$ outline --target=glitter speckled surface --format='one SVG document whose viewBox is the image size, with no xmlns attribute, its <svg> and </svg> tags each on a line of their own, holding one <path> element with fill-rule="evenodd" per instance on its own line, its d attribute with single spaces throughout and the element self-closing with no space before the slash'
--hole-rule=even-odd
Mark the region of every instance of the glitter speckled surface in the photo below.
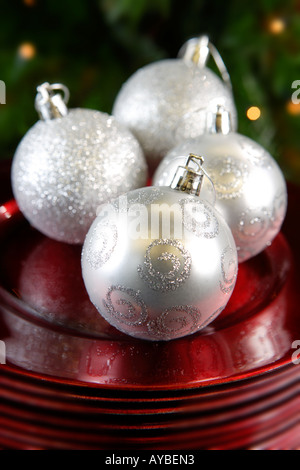
<svg viewBox="0 0 300 470">
<path fill-rule="evenodd" d="M 233 130 L 237 128 L 237 118 L 235 106 L 231 92 L 218 76 L 206 67 L 200 68 L 192 64 L 188 65 L 182 59 L 167 59 L 150 64 L 140 69 L 130 77 L 122 87 L 114 103 L 113 112 L 117 119 L 128 127 L 138 139 L 142 146 L 148 160 L 159 161 L 176 144 L 186 138 L 193 137 L 203 134 L 206 130 L 207 111 L 215 112 L 217 105 L 221 105 L 231 113 Z"/>
<path fill-rule="evenodd" d="M 12 184 L 15 197 L 22 212 L 32 225 L 43 233 L 52 238 L 69 243 L 82 243 L 91 223 L 95 219 L 98 206 L 111 197 L 115 197 L 128 191 L 145 185 L 147 177 L 147 168 L 143 152 L 138 142 L 127 129 L 108 114 L 92 110 L 72 109 L 66 117 L 49 121 L 39 121 L 29 130 L 20 143 L 14 156 L 12 170 Z"/>
</svg>

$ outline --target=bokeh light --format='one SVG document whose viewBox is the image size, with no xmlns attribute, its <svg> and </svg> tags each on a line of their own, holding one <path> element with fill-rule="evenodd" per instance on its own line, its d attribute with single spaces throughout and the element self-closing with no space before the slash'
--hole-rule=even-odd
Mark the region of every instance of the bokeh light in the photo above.
<svg viewBox="0 0 300 470">
<path fill-rule="evenodd" d="M 268 27 L 269 31 L 273 34 L 281 34 L 286 28 L 286 24 L 283 18 L 277 17 L 279 18 L 274 18 L 270 20 Z"/>
<path fill-rule="evenodd" d="M 261 110 L 256 106 L 252 106 L 248 108 L 246 114 L 248 119 L 252 121 L 254 121 L 260 118 L 261 114 Z"/>
<path fill-rule="evenodd" d="M 18 56 L 24 60 L 29 60 L 33 58 L 36 54 L 36 48 L 33 43 L 25 42 L 20 45 L 18 49 Z"/>
</svg>

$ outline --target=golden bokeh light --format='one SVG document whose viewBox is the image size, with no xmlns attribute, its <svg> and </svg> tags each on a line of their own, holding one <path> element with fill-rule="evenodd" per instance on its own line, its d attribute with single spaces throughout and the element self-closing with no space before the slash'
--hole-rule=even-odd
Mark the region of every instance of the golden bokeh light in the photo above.
<svg viewBox="0 0 300 470">
<path fill-rule="evenodd" d="M 273 34 L 279 34 L 283 32 L 285 30 L 286 26 L 285 21 L 281 18 L 274 18 L 270 20 L 269 25 L 269 31 Z"/>
<path fill-rule="evenodd" d="M 27 7 L 31 7 L 35 6 L 36 2 L 36 0 L 23 0 L 23 2 Z"/>
<path fill-rule="evenodd" d="M 248 119 L 254 121 L 258 119 L 261 115 L 261 110 L 256 106 L 252 106 L 247 110 L 246 114 Z"/>
<path fill-rule="evenodd" d="M 25 60 L 29 60 L 33 58 L 36 54 L 36 47 L 31 43 L 27 42 L 22 44 L 21 44 L 18 49 L 18 54 L 21 58 Z"/>
<path fill-rule="evenodd" d="M 287 102 L 286 107 L 287 112 L 291 115 L 300 115 L 300 103 L 295 103 L 291 100 Z"/>
</svg>

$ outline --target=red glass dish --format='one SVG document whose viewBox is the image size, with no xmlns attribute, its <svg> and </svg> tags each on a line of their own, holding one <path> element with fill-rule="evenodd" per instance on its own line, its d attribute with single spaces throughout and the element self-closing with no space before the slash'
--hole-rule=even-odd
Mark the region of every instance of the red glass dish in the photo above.
<svg viewBox="0 0 300 470">
<path fill-rule="evenodd" d="M 24 372 L 29 371 L 65 381 L 71 380 L 122 389 L 127 387 L 131 389 L 178 389 L 211 385 L 253 376 L 291 363 L 293 342 L 300 338 L 300 328 L 297 309 L 300 294 L 297 288 L 298 274 L 292 249 L 283 234 L 279 234 L 270 247 L 253 259 L 240 265 L 236 287 L 228 305 L 216 321 L 201 332 L 194 335 L 165 343 L 140 341 L 126 336 L 107 324 L 89 301 L 82 281 L 80 261 L 81 248 L 67 245 L 48 239 L 31 228 L 22 217 L 13 202 L 2 205 L 2 241 L 2 251 L 0 255 L 1 278 L 0 293 L 4 330 L 9 331 L 8 336 L 1 335 L 6 344 L 8 365 L 20 367 Z"/>
<path fill-rule="evenodd" d="M 87 415 L 84 420 L 77 415 L 68 420 L 64 415 L 62 421 L 51 413 L 34 416 L 32 411 L 27 412 L 27 417 L 21 413 L 14 418 L 13 413 L 8 409 L 9 417 L 3 416 L 0 420 L 1 425 L 0 436 L 11 437 L 15 439 L 15 446 L 21 442 L 29 444 L 35 447 L 52 448 L 68 448 L 129 449 L 190 449 L 229 448 L 233 449 L 248 448 L 261 442 L 275 437 L 279 438 L 292 429 L 296 432 L 299 420 L 295 412 L 299 407 L 299 394 L 281 403 L 271 407 L 268 403 L 262 413 L 253 413 L 251 409 L 244 415 L 239 416 L 235 413 L 231 416 L 228 409 L 228 420 L 220 414 L 215 416 L 211 421 L 204 416 L 182 414 L 179 422 L 174 423 L 171 415 L 169 422 L 165 421 L 154 423 L 149 420 L 137 420 L 134 426 L 130 422 L 130 414 L 125 423 L 113 426 L 114 416 L 107 416 L 105 421 L 101 423 L 98 416 L 96 420 Z M 299 435 L 294 434 L 290 437 L 294 443 L 299 443 Z"/>
<path fill-rule="evenodd" d="M 37 232 L 25 221 L 8 189 L 6 168 L 0 175 L 6 184 L 0 209 L 0 339 L 5 341 L 7 365 L 0 365 L 0 448 L 39 449 L 238 449 L 242 448 L 265 449 L 295 449 L 300 447 L 300 406 L 299 397 L 300 365 L 294 364 L 292 358 L 296 351 L 294 342 L 300 340 L 300 319 L 298 311 L 300 296 L 300 261 L 298 208 L 300 203 L 300 188 L 290 185 L 288 213 L 281 233 L 264 252 L 240 266 L 236 287 L 228 305 L 216 321 L 198 334 L 168 342 L 148 342 L 131 338 L 113 328 L 101 318 L 89 300 L 82 281 L 80 262 L 81 248 L 55 242 Z"/>
</svg>

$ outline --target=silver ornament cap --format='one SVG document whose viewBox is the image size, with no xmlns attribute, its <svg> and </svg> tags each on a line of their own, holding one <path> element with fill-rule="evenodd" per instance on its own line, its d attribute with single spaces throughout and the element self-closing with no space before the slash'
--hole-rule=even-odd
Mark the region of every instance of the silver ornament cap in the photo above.
<svg viewBox="0 0 300 470">
<path fill-rule="evenodd" d="M 35 107 L 41 119 L 45 121 L 48 120 L 62 117 L 67 115 L 68 111 L 67 104 L 69 100 L 70 94 L 68 89 L 65 85 L 61 84 L 54 84 L 50 85 L 47 81 L 41 85 L 37 87 L 37 93 L 35 101 Z M 60 93 L 54 93 L 58 91 Z M 61 91 L 63 94 L 62 96 Z"/>
<path fill-rule="evenodd" d="M 206 132 L 206 117 L 208 111 L 214 111 L 216 105 L 222 105 L 231 112 L 233 130 L 237 130 L 237 113 L 232 92 L 232 88 L 229 74 L 219 53 L 206 36 L 190 39 L 181 49 L 177 58 L 161 60 L 145 66 L 136 71 L 123 85 L 116 98 L 113 108 L 113 115 L 130 129 L 142 145 L 147 161 L 151 168 L 155 168 L 168 151 L 185 139 L 199 136 Z M 208 57 L 213 57 L 221 74 L 221 78 L 207 66 Z"/>
<path fill-rule="evenodd" d="M 244 262 L 260 253 L 270 245 L 280 230 L 287 210 L 287 190 L 284 176 L 279 166 L 273 157 L 259 144 L 251 139 L 232 130 L 230 114 L 227 110 L 218 107 L 214 114 L 208 114 L 207 119 L 208 134 L 192 139 L 188 139 L 176 146 L 167 154 L 158 167 L 153 177 L 153 186 L 167 186 L 172 180 L 175 169 L 184 162 L 186 153 L 191 150 L 205 156 L 205 166 L 214 184 L 216 199 L 215 207 L 224 217 L 231 229 L 237 246 L 239 262 Z M 211 199 L 211 187 L 204 181 L 202 193 L 202 198 Z"/>
<path fill-rule="evenodd" d="M 145 185 L 148 171 L 144 155 L 140 145 L 130 131 L 108 114 L 93 110 L 77 108 L 67 109 L 69 92 L 65 85 L 44 83 L 38 87 L 35 105 L 41 119 L 25 135 L 18 146 L 13 159 L 11 176 L 14 195 L 22 213 L 34 227 L 48 237 L 71 244 L 82 244 L 88 230 L 96 215 L 98 206 L 105 201 L 125 192 Z"/>
<path fill-rule="evenodd" d="M 132 191 L 102 206 L 86 237 L 82 252 L 82 272 L 85 285 L 91 301 L 106 320 L 120 331 L 137 338 L 153 341 L 168 341 L 198 332 L 212 322 L 222 311 L 228 303 L 236 282 L 238 263 L 235 243 L 227 223 L 211 204 L 203 200 L 200 196 L 202 180 L 205 175 L 202 156 L 189 155 L 174 176 L 171 187 L 146 187 Z"/>
</svg>

